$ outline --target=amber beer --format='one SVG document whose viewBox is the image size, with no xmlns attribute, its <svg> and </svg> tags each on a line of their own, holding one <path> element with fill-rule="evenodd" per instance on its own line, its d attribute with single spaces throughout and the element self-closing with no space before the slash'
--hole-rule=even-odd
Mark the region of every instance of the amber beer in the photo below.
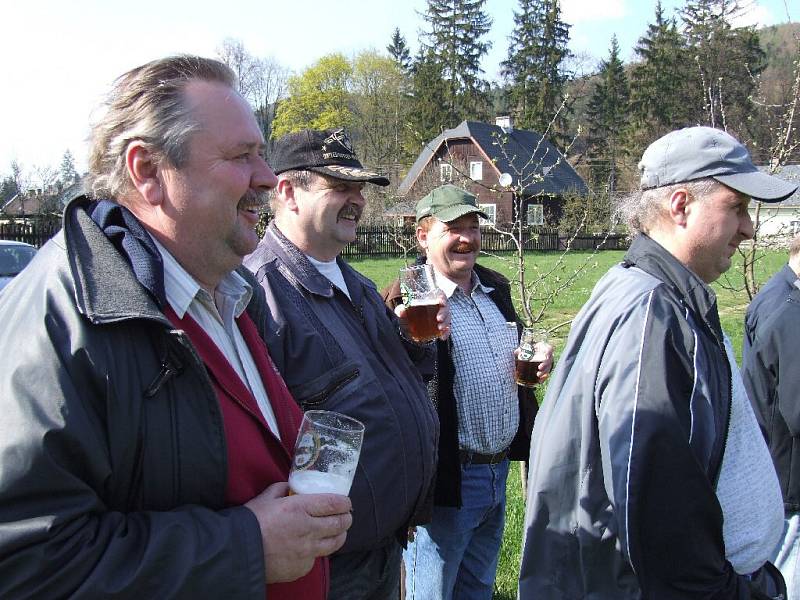
<svg viewBox="0 0 800 600">
<path fill-rule="evenodd" d="M 518 356 L 515 359 L 515 376 L 517 384 L 524 387 L 534 387 L 538 382 L 538 378 L 537 373 L 541 360 L 531 360 L 523 359 Z"/>
<path fill-rule="evenodd" d="M 439 335 L 438 322 L 436 318 L 440 307 L 437 299 L 426 301 L 413 301 L 410 305 L 406 306 L 406 318 L 408 333 L 409 337 L 416 342 L 421 343 L 430 341 L 436 339 Z"/>
<path fill-rule="evenodd" d="M 406 308 L 405 318 L 407 335 L 417 343 L 429 342 L 439 337 L 438 323 L 436 317 L 440 307 L 439 300 L 440 293 L 437 286 L 433 267 L 429 263 L 401 268 L 399 280 L 403 301 Z"/>
<path fill-rule="evenodd" d="M 546 333 L 542 331 L 536 331 L 530 328 L 524 328 L 522 333 L 518 350 L 515 359 L 515 379 L 517 384 L 524 387 L 535 387 L 539 382 L 537 374 L 539 366 L 545 357 L 536 353 L 535 346 L 537 341 L 545 342 L 548 339 Z"/>
</svg>

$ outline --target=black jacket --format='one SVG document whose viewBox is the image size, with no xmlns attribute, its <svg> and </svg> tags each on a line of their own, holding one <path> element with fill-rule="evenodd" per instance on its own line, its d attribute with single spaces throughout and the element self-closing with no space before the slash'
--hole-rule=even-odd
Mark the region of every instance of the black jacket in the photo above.
<svg viewBox="0 0 800 600">
<path fill-rule="evenodd" d="M 207 371 L 185 333 L 175 329 L 136 277 L 126 261 L 86 213 L 87 200 L 73 201 L 65 210 L 63 230 L 40 250 L 30 265 L 0 295 L 0 534 L 0 598 L 264 598 L 265 580 L 260 530 L 254 514 L 245 507 L 225 508 L 227 449 L 221 410 Z M 264 322 L 265 298 L 251 278 L 255 291 L 248 310 L 256 323 Z"/>
<path fill-rule="evenodd" d="M 365 434 L 358 467 L 350 494 L 353 504 L 353 523 L 341 552 L 364 551 L 379 548 L 396 536 L 405 542 L 408 526 L 428 521 L 431 507 L 438 429 L 437 419 L 427 400 L 425 386 L 417 366 L 430 363 L 432 353 L 418 346 L 404 347 L 395 317 L 384 305 L 374 283 L 361 275 L 339 257 L 338 261 L 350 294 L 350 300 L 312 265 L 296 246 L 281 233 L 273 221 L 255 252 L 245 259 L 245 265 L 254 272 L 271 308 L 271 321 L 266 325 L 265 338 L 270 354 L 302 410 L 321 409 L 339 411 L 365 423 Z"/>
<path fill-rule="evenodd" d="M 766 283 L 752 301 L 746 313 L 742 372 L 746 388 L 760 425 L 765 435 L 778 476 L 784 500 L 784 507 L 787 512 L 800 512 L 800 361 L 797 356 L 800 351 L 800 289 L 794 284 L 798 277 L 787 264 Z"/>
<path fill-rule="evenodd" d="M 434 500 L 436 505 L 461 507 L 461 473 L 459 453 L 457 406 L 453 391 L 455 369 L 452 359 L 452 340 L 437 341 L 436 373 L 428 385 L 429 395 L 438 412 L 440 424 L 439 451 Z M 510 446 L 509 455 L 511 460 L 524 461 L 528 460 L 532 428 L 538 408 L 533 389 L 519 387 L 518 397 L 520 418 L 517 432 Z M 500 273 L 476 264 L 474 270 L 482 284 L 495 289 L 488 294 L 507 321 L 520 323 L 513 305 L 509 281 Z M 383 291 L 384 300 L 391 309 L 402 302 L 398 280 Z"/>
<path fill-rule="evenodd" d="M 550 382 L 534 428 L 529 475 L 519 593 L 522 600 L 591 598 L 612 600 L 667 599 L 742 599 L 759 597 L 746 577 L 738 575 L 726 557 L 723 536 L 723 514 L 715 492 L 727 438 L 732 394 L 731 375 L 714 293 L 664 248 L 643 234 L 635 239 L 622 264 L 613 267 L 597 284 L 573 322 L 569 337 Z"/>
</svg>

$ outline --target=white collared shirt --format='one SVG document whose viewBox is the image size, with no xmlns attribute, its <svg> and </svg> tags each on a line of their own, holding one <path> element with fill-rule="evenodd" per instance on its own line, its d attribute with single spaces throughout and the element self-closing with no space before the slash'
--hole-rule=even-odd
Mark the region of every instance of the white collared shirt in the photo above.
<svg viewBox="0 0 800 600">
<path fill-rule="evenodd" d="M 486 454 L 500 452 L 508 447 L 516 434 L 519 424 L 519 411 L 517 389 L 514 376 L 514 350 L 517 345 L 517 329 L 506 326 L 506 320 L 488 294 L 493 288 L 483 285 L 473 271 L 470 294 L 466 293 L 455 283 L 436 270 L 437 285 L 447 295 L 451 316 L 452 359 L 455 369 L 453 389 L 457 407 L 459 444 L 461 449 Z"/>
<path fill-rule="evenodd" d="M 245 341 L 235 321 L 246 308 L 252 296 L 252 287 L 234 270 L 219 282 L 213 298 L 197 282 L 157 240 L 153 240 L 161 255 L 164 268 L 164 283 L 167 300 L 178 317 L 182 319 L 188 313 L 213 341 L 254 397 L 271 431 L 280 439 L 277 421 L 259 372 Z"/>
</svg>

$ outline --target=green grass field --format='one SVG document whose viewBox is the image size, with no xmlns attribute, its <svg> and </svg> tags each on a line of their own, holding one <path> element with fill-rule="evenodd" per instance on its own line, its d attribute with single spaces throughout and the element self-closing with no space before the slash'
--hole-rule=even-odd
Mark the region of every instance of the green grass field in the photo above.
<svg viewBox="0 0 800 600">
<path fill-rule="evenodd" d="M 565 278 L 579 269 L 580 275 L 570 287 L 560 292 L 546 309 L 542 323 L 549 328 L 572 319 L 589 296 L 594 285 L 610 266 L 620 261 L 625 252 L 619 251 L 606 251 L 593 256 L 586 252 L 571 252 L 561 266 L 556 266 L 559 255 L 555 253 L 530 253 L 526 257 L 529 273 L 533 265 L 541 272 L 553 272 L 550 278 Z M 514 463 L 508 480 L 507 495 L 506 526 L 497 574 L 494 598 L 498 600 L 511 600 L 515 598 L 520 559 L 521 541 L 524 517 L 524 495 L 521 489 L 518 464 Z M 732 270 L 713 285 L 717 295 L 722 326 L 731 339 L 738 356 L 741 356 L 742 331 L 744 314 L 749 300 L 742 288 L 741 266 L 737 255 Z M 403 262 L 400 258 L 363 260 L 350 262 L 358 271 L 375 281 L 380 290 L 394 279 Z M 757 279 L 763 283 L 786 262 L 786 254 L 778 252 L 766 253 L 758 262 Z M 483 257 L 479 263 L 511 276 L 513 271 L 509 263 L 501 257 Z M 569 328 L 565 325 L 549 336 L 557 357 L 566 340 Z"/>
</svg>

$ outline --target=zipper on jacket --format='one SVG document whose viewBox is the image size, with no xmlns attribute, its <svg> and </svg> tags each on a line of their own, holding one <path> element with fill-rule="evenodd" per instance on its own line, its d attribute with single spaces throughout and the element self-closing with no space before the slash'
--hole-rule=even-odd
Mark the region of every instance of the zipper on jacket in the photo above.
<svg viewBox="0 0 800 600">
<path fill-rule="evenodd" d="M 144 394 L 145 399 L 154 397 L 170 378 L 183 372 L 183 364 L 176 360 L 173 364 L 171 355 L 167 354 L 162 361 L 160 371 L 151 384 L 149 385 Z"/>
<path fill-rule="evenodd" d="M 359 375 L 359 369 L 356 368 L 330 387 L 323 390 L 301 401 L 301 404 L 304 409 L 308 406 L 313 406 L 321 403 L 328 397 L 334 394 Z"/>
</svg>

